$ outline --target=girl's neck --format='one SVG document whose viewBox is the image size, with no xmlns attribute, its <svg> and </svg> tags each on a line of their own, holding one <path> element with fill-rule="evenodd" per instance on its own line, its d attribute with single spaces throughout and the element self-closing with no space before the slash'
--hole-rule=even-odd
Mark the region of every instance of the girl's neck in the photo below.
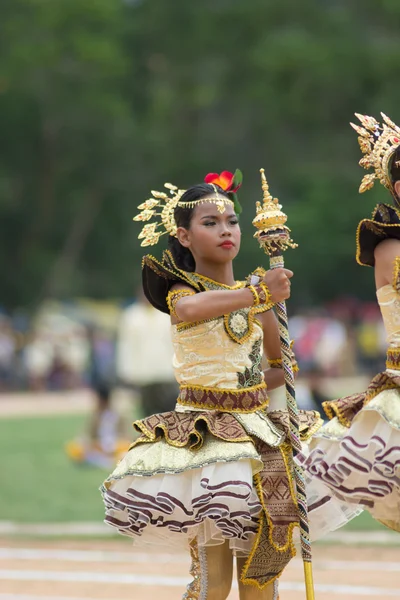
<svg viewBox="0 0 400 600">
<path fill-rule="evenodd" d="M 204 263 L 200 261 L 199 263 L 196 263 L 196 267 L 195 272 L 210 279 L 219 283 L 229 286 L 235 285 L 235 280 L 233 270 L 233 266 L 232 262 L 224 264 L 216 264 Z"/>
</svg>

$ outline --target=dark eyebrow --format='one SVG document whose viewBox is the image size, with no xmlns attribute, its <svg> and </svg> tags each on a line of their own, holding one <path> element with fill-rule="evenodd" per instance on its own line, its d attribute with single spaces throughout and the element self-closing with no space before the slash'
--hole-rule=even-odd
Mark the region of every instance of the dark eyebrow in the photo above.
<svg viewBox="0 0 400 600">
<path fill-rule="evenodd" d="M 201 220 L 206 219 L 218 219 L 224 216 L 225 216 L 225 215 L 221 214 L 217 215 L 210 215 L 201 217 Z M 228 218 L 232 218 L 238 216 L 234 213 L 227 215 L 226 216 Z"/>
</svg>

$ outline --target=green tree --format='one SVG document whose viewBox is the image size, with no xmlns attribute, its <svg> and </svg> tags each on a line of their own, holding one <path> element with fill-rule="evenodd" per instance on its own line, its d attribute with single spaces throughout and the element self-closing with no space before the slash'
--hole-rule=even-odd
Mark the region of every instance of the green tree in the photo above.
<svg viewBox="0 0 400 600">
<path fill-rule="evenodd" d="M 293 304 L 323 301 L 345 293 L 369 298 L 374 294 L 371 273 L 355 264 L 355 231 L 358 220 L 368 214 L 376 201 L 390 201 L 383 188 L 359 198 L 357 188 L 363 173 L 357 164 L 361 154 L 349 123 L 355 111 L 376 115 L 382 110 L 399 121 L 396 106 L 399 88 L 397 69 L 399 50 L 398 32 L 400 9 L 397 0 L 355 2 L 340 0 L 279 0 L 204 0 L 195 4 L 182 0 L 126 0 L 122 2 L 63 0 L 3 0 L 0 27 L 0 120 L 2 139 L 0 154 L 0 266 L 3 302 L 10 306 L 35 303 L 44 295 L 68 296 L 82 294 L 100 297 L 130 295 L 140 278 L 141 249 L 136 238 L 140 228 L 131 222 L 138 204 L 167 180 L 184 187 L 200 181 L 207 172 L 241 168 L 245 177 L 241 193 L 244 242 L 236 267 L 240 277 L 265 260 L 251 237 L 255 201 L 261 197 L 258 168 L 265 167 L 272 193 L 282 201 L 299 248 L 287 253 L 287 264 L 295 269 Z"/>
</svg>

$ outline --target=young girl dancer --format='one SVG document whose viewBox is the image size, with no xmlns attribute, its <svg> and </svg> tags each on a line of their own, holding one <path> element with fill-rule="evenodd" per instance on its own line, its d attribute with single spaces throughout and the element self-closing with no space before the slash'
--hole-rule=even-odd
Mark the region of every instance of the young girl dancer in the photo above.
<svg viewBox="0 0 400 600">
<path fill-rule="evenodd" d="M 245 281 L 235 281 L 232 262 L 239 252 L 241 233 L 232 198 L 234 176 L 226 172 L 219 177 L 208 176 L 207 181 L 216 181 L 193 186 L 184 192 L 166 183 L 171 195 L 152 191 L 153 197 L 141 205 L 137 220 L 149 220 L 158 214 L 169 238 L 169 246 L 161 262 L 149 255 L 143 258 L 143 287 L 148 300 L 158 309 L 171 315 L 175 373 L 180 389 L 175 411 L 151 416 L 134 424 L 140 436 L 103 486 L 102 491 L 106 507 L 106 521 L 122 533 L 148 542 L 190 548 L 194 578 L 183 597 L 187 599 L 224 600 L 230 593 L 234 555 L 237 559 L 240 600 L 278 598 L 277 579 L 294 553 L 292 534 L 298 520 L 284 413 L 267 413 L 268 399 L 267 388 L 273 389 L 283 384 L 278 328 L 272 305 L 289 297 L 292 272 L 284 268 L 266 272 L 259 268 Z M 145 225 L 140 236 L 145 246 L 156 243 L 161 234 L 157 222 Z M 320 423 L 318 413 L 303 413 L 301 419 L 302 434 L 305 439 Z M 261 366 L 263 352 L 270 361 L 270 368 L 263 372 Z"/>
<path fill-rule="evenodd" d="M 391 193 L 394 205 L 378 204 L 370 219 L 364 219 L 358 225 L 356 237 L 358 264 L 374 267 L 378 301 L 386 330 L 388 344 L 386 370 L 375 376 L 365 392 L 324 403 L 324 408 L 331 421 L 321 429 L 310 444 L 312 451 L 303 464 L 309 479 L 320 482 L 320 497 L 312 499 L 316 506 L 327 491 L 353 506 L 359 506 L 369 511 L 372 516 L 394 530 L 400 531 L 400 210 L 400 129 L 386 116 L 382 114 L 383 121 L 380 125 L 374 118 L 357 114 L 362 126 L 351 125 L 358 133 L 360 147 L 365 156 L 360 161 L 361 167 L 374 169 L 374 173 L 365 175 L 360 186 L 360 193 L 370 189 L 377 178 Z"/>
</svg>

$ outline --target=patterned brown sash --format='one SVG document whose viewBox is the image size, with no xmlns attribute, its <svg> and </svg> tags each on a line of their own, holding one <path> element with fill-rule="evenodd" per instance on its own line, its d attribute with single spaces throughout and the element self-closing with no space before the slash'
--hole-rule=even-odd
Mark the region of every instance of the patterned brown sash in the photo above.
<svg viewBox="0 0 400 600">
<path fill-rule="evenodd" d="M 269 402 L 266 385 L 264 382 L 258 385 L 237 390 L 233 390 L 221 388 L 210 388 L 199 386 L 181 386 L 177 403 L 183 406 L 203 409 L 233 412 L 250 413 L 267 407 Z"/>
</svg>

